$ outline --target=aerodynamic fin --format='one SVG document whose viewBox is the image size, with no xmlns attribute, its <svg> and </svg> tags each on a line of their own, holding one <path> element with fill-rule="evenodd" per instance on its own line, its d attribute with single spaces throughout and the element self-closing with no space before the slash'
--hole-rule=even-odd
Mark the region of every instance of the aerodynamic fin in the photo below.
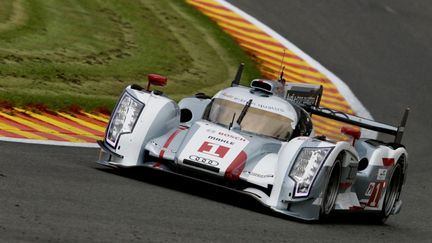
<svg viewBox="0 0 432 243">
<path fill-rule="evenodd" d="M 241 78 L 244 67 L 244 63 L 242 63 L 240 64 L 235 77 L 233 81 L 231 83 L 231 87 L 236 86 L 238 86 L 240 83 Z"/>
</svg>

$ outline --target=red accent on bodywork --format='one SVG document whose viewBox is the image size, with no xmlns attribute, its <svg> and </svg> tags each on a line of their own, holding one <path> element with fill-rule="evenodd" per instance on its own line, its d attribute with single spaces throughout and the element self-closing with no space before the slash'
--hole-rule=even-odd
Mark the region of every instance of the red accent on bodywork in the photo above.
<svg viewBox="0 0 432 243">
<path fill-rule="evenodd" d="M 205 141 L 200 147 L 198 150 L 199 152 L 208 154 L 219 157 L 220 158 L 224 158 L 224 157 L 229 150 L 229 148 L 224 146 L 212 143 Z M 213 149 L 215 146 L 215 151 L 213 151 Z"/>
<path fill-rule="evenodd" d="M 393 158 L 384 158 L 382 159 L 383 161 L 384 166 L 393 166 L 395 161 L 395 159 Z"/>
<path fill-rule="evenodd" d="M 211 150 L 212 148 L 212 146 L 208 143 L 210 142 L 204 142 L 200 147 L 198 150 L 200 152 L 207 152 Z"/>
<path fill-rule="evenodd" d="M 148 77 L 149 83 L 153 84 L 151 85 L 161 86 L 165 86 L 167 83 L 167 77 L 162 76 L 157 74 L 149 74 Z"/>
<path fill-rule="evenodd" d="M 369 202 L 368 200 L 367 206 L 369 206 L 370 207 L 374 201 L 374 200 L 376 196 L 379 183 L 377 183 L 374 187 L 374 188 L 370 197 L 369 198 Z M 375 207 L 375 206 L 376 205 L 372 206 Z"/>
<path fill-rule="evenodd" d="M 351 206 L 349 209 L 349 211 L 360 211 L 364 209 L 363 207 L 359 206 Z"/>
<path fill-rule="evenodd" d="M 352 182 L 341 182 L 339 186 L 339 188 L 344 189 L 345 189 L 349 188 L 352 184 Z"/>
<path fill-rule="evenodd" d="M 360 130 L 348 127 L 342 127 L 341 130 L 341 132 L 345 134 L 354 138 L 355 139 L 359 139 L 361 135 L 361 131 Z"/>
<path fill-rule="evenodd" d="M 164 156 L 165 151 L 174 139 L 179 132 L 183 130 L 185 130 L 185 128 L 181 127 L 180 127 L 175 131 L 173 132 L 163 146 L 163 147 L 160 152 L 159 157 L 161 159 L 163 159 L 163 154 Z"/>
<path fill-rule="evenodd" d="M 361 135 L 361 131 L 357 129 L 349 127 L 342 127 L 341 130 L 342 133 L 346 135 L 351 136 L 353 138 L 352 142 L 352 146 L 354 146 L 356 141 L 357 140 L 359 139 Z"/>
<path fill-rule="evenodd" d="M 241 151 L 238 155 L 228 167 L 225 172 L 225 177 L 229 180 L 230 180 L 234 181 L 239 179 L 240 175 L 243 170 L 245 166 L 245 163 L 247 159 L 247 154 L 243 151 Z"/>
<path fill-rule="evenodd" d="M 380 199 L 382 195 L 382 192 L 385 186 L 385 182 L 377 182 L 374 188 L 371 196 L 368 201 L 367 206 L 372 207 L 378 207 L 378 204 Z"/>
</svg>

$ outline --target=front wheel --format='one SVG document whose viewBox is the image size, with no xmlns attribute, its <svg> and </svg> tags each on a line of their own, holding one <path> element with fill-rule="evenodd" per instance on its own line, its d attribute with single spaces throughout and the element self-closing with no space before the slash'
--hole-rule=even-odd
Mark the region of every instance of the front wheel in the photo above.
<svg viewBox="0 0 432 243">
<path fill-rule="evenodd" d="M 330 214 L 330 213 L 333 209 L 335 205 L 338 193 L 340 181 L 341 168 L 340 167 L 340 162 L 341 161 L 337 160 L 331 170 L 330 177 L 326 186 L 322 200 L 321 211 L 321 219 L 324 215 L 324 217 Z"/>
</svg>

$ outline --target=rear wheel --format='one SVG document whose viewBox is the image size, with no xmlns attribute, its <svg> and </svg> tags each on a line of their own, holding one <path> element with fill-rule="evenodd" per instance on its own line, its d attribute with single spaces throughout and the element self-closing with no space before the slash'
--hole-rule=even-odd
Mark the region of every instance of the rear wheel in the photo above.
<svg viewBox="0 0 432 243">
<path fill-rule="evenodd" d="M 379 214 L 377 219 L 378 223 L 384 223 L 391 214 L 395 204 L 399 198 L 400 192 L 400 187 L 402 184 L 402 170 L 401 166 L 398 164 L 394 167 L 393 173 L 386 191 L 385 197 L 384 199 L 382 211 Z"/>
<path fill-rule="evenodd" d="M 330 213 L 333 209 L 335 205 L 338 193 L 339 186 L 340 182 L 340 162 L 341 161 L 337 160 L 332 168 L 331 172 L 330 177 L 327 184 L 325 189 L 321 207 L 321 217 L 329 215 Z"/>
</svg>

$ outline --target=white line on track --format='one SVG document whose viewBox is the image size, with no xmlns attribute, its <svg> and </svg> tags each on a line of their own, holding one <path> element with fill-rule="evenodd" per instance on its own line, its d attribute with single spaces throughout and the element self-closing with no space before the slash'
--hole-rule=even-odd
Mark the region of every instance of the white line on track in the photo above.
<svg viewBox="0 0 432 243">
<path fill-rule="evenodd" d="M 16 138 L 0 137 L 0 141 L 13 142 L 20 143 L 35 144 L 48 145 L 61 146 L 74 147 L 93 148 L 99 148 L 99 146 L 95 143 L 88 143 L 68 142 L 58 141 L 46 140 L 42 140 L 26 139 Z"/>
<path fill-rule="evenodd" d="M 373 118 L 369 112 L 362 104 L 347 85 L 339 78 L 334 74 L 319 63 L 295 45 L 269 27 L 240 9 L 230 3 L 223 0 L 215 0 L 225 7 L 238 14 L 259 28 L 272 37 L 277 40 L 288 49 L 304 60 L 308 63 L 313 67 L 330 79 L 347 101 L 354 111 L 358 116 L 373 120 Z M 362 129 L 362 137 L 375 138 L 377 137 L 377 132 L 371 131 L 366 129 Z"/>
</svg>

